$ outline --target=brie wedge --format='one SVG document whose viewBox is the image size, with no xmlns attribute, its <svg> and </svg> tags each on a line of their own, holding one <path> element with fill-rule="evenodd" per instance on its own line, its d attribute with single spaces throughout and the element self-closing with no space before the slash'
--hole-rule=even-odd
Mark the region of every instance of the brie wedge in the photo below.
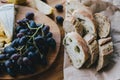
<svg viewBox="0 0 120 80">
<path fill-rule="evenodd" d="M 7 4 L 0 7 L 0 22 L 1 26 L 0 24 L 1 30 L 3 28 L 5 36 L 4 37 L 0 36 L 1 37 L 0 40 L 1 38 L 6 40 L 4 41 L 7 43 L 8 43 L 12 40 L 13 32 L 14 25 L 15 15 L 14 4 Z M 3 32 L 2 30 L 1 32 Z M 2 34 L 3 36 L 3 33 Z M 6 37 L 6 38 L 5 39 L 5 37 Z"/>
<path fill-rule="evenodd" d="M 38 0 L 35 0 L 35 3 L 36 7 L 38 10 L 46 15 L 49 15 L 53 13 L 53 8 L 42 1 Z"/>
</svg>

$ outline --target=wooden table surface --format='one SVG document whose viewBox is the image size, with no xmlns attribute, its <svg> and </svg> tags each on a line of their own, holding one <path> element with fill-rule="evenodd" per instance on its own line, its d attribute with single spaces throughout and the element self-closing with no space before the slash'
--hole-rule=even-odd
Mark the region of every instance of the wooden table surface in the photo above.
<svg viewBox="0 0 120 80">
<path fill-rule="evenodd" d="M 62 44 L 62 42 L 64 35 L 64 31 L 62 26 L 58 25 L 59 28 L 61 33 L 61 37 L 62 41 L 61 39 L 61 45 L 58 56 L 57 57 L 55 61 L 51 67 L 46 71 L 38 75 L 34 76 L 28 79 L 31 80 L 63 80 L 63 67 L 64 53 L 64 48 Z M 48 4 L 54 8 L 54 13 L 53 12 L 54 17 L 51 18 L 56 22 L 55 17 L 59 15 L 63 17 L 64 17 L 65 8 L 64 11 L 60 13 L 59 11 L 58 13 L 54 7 L 55 7 L 56 4 L 61 4 L 66 5 L 64 4 L 65 0 L 45 0 L 47 1 L 47 5 Z M 29 5 L 26 6 L 32 7 L 31 6 L 33 0 L 28 0 L 29 4 Z"/>
</svg>

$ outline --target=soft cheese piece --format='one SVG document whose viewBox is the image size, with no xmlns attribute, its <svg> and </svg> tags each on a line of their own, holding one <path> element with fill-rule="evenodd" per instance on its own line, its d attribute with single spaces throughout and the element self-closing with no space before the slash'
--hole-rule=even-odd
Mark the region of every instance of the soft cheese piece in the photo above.
<svg viewBox="0 0 120 80">
<path fill-rule="evenodd" d="M 8 43 L 12 40 L 13 32 L 14 25 L 15 15 L 14 4 L 7 4 L 0 7 L 0 22 L 4 30 L 4 32 L 7 38 L 6 39 L 7 44 Z"/>
<path fill-rule="evenodd" d="M 71 60 L 74 67 L 77 68 L 81 68 L 85 62 L 86 62 L 89 57 L 88 47 L 84 39 L 76 32 L 70 32 L 72 33 L 68 33 L 65 37 L 63 43 L 68 54 Z"/>
<path fill-rule="evenodd" d="M 104 67 L 108 65 L 109 61 L 110 58 L 109 58 L 113 52 L 113 44 L 112 41 L 110 41 L 111 37 L 105 38 L 105 39 L 100 39 L 100 40 L 98 40 L 98 43 L 99 43 L 99 61 L 98 60 L 97 71 L 100 71 Z M 104 44 L 102 44 L 103 42 Z M 101 44 L 102 44 L 102 45 Z"/>
<path fill-rule="evenodd" d="M 78 9 L 74 11 L 72 15 L 76 18 L 80 19 L 79 20 L 82 24 L 84 28 L 84 35 L 88 34 L 88 33 L 96 35 L 96 27 L 94 23 L 94 19 L 93 16 L 86 11 L 79 9 Z"/>
<path fill-rule="evenodd" d="M 95 21 L 97 22 L 98 28 L 97 27 L 98 33 L 100 38 L 105 38 L 109 35 L 110 31 L 110 22 L 108 18 L 102 14 L 101 13 L 97 13 L 93 16 L 95 17 Z"/>
<path fill-rule="evenodd" d="M 42 1 L 40 0 L 35 0 L 36 8 L 41 12 L 47 15 L 49 15 L 53 13 L 53 8 Z"/>
</svg>

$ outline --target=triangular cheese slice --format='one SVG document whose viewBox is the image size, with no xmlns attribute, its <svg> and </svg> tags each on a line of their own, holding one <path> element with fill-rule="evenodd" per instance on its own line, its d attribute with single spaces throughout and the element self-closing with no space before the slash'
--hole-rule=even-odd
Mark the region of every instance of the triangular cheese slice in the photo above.
<svg viewBox="0 0 120 80">
<path fill-rule="evenodd" d="M 10 42 L 12 40 L 13 32 L 14 25 L 15 17 L 15 9 L 14 4 L 7 4 L 0 7 L 0 21 L 4 26 L 3 27 L 5 34 L 7 37 L 7 41 L 5 42 Z"/>
<path fill-rule="evenodd" d="M 36 5 L 36 7 L 38 10 L 39 11 L 45 14 L 45 15 L 49 15 L 53 13 L 53 8 L 42 1 L 40 0 L 35 0 L 32 2 Z M 34 2 L 35 2 L 36 3 L 34 3 Z"/>
</svg>

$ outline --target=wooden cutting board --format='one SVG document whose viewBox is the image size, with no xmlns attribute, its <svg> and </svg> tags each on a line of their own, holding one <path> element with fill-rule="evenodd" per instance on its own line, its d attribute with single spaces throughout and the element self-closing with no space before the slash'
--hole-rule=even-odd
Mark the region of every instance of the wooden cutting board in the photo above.
<svg viewBox="0 0 120 80">
<path fill-rule="evenodd" d="M 56 58 L 58 54 L 60 46 L 61 38 L 59 29 L 55 22 L 53 21 L 49 18 L 43 14 L 34 9 L 28 7 L 18 6 L 17 5 L 17 9 L 16 20 L 20 20 L 24 18 L 26 13 L 29 12 L 34 12 L 35 14 L 35 18 L 34 18 L 36 23 L 40 23 L 45 24 L 50 26 L 50 32 L 54 33 L 53 34 L 53 37 L 55 40 L 57 44 L 56 49 L 57 50 L 51 51 L 50 50 L 47 57 L 48 61 L 48 65 L 45 67 L 38 66 L 37 69 L 37 70 L 34 74 L 24 75 L 19 75 L 15 77 L 15 79 L 20 79 L 27 78 L 33 76 L 34 76 L 45 71 L 52 65 Z M 6 74 L 5 75 L 1 75 L 0 78 L 1 79 L 14 79 L 14 78 L 10 76 Z"/>
</svg>

